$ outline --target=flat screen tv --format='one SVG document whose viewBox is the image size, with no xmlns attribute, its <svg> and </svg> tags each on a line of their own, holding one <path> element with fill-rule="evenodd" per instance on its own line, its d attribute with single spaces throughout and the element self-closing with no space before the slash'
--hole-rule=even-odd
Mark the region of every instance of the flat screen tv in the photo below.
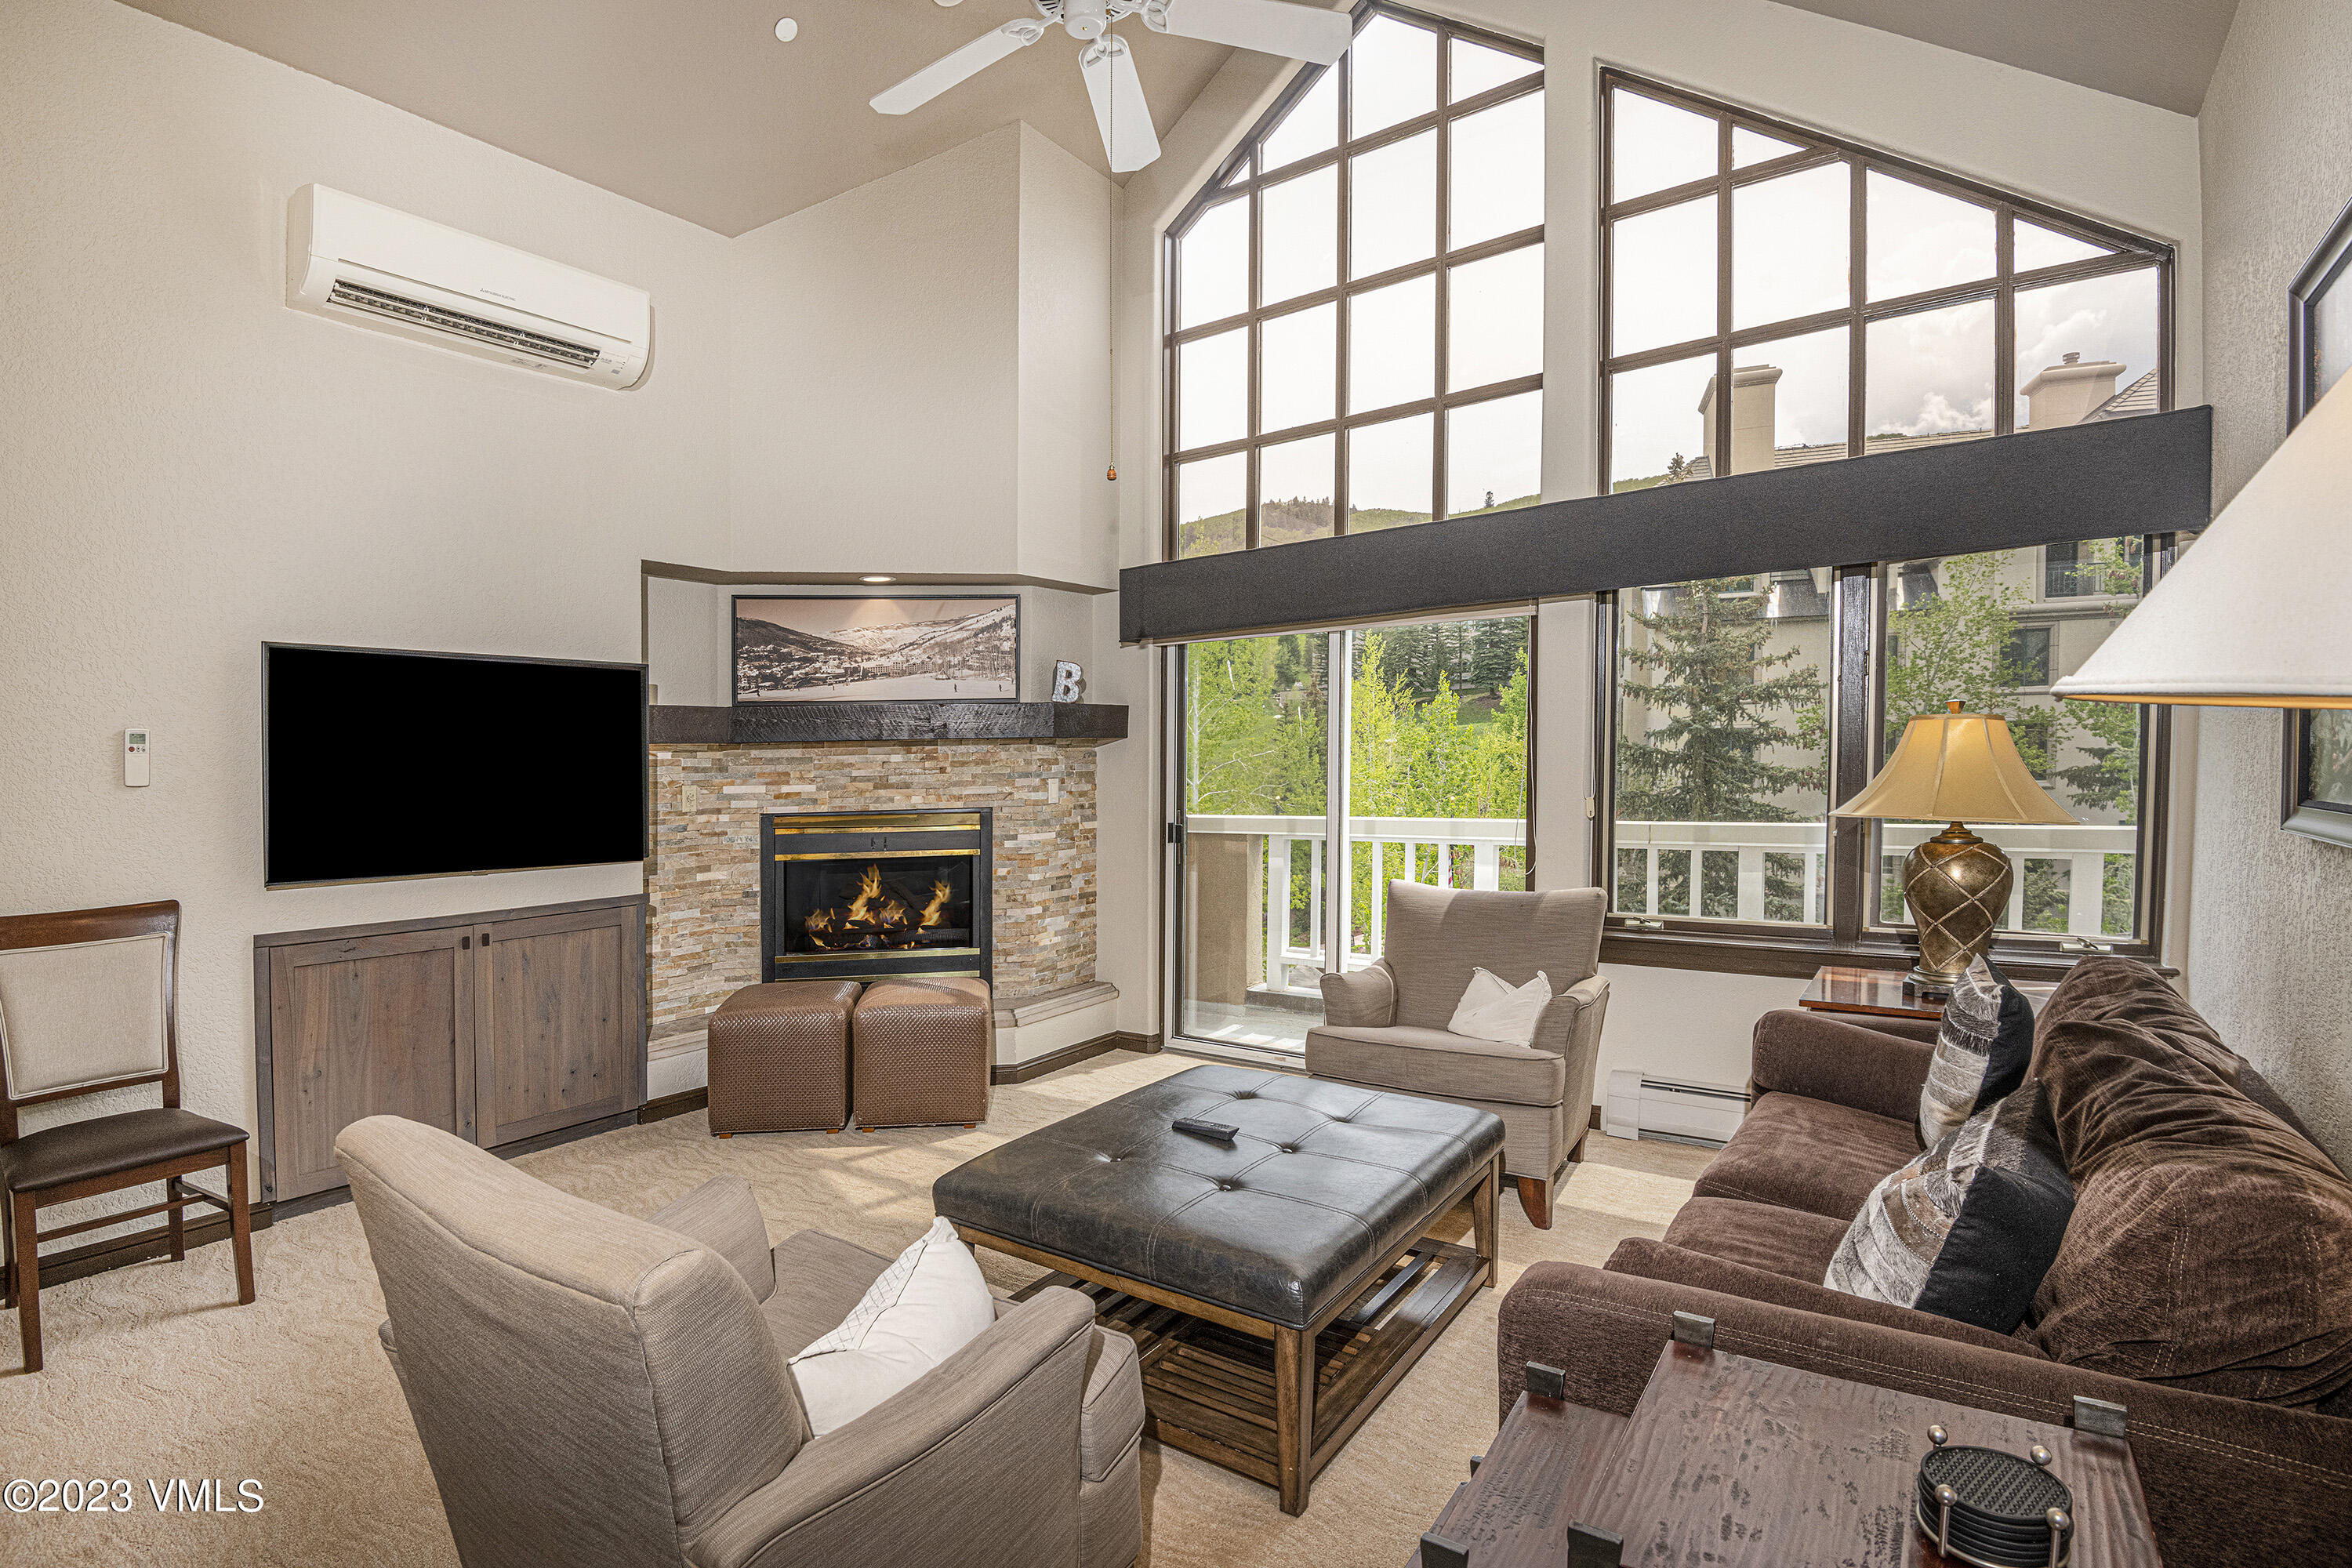
<svg viewBox="0 0 2352 1568">
<path fill-rule="evenodd" d="M 647 774 L 645 666 L 277 644 L 265 644 L 264 774 L 265 881 L 271 887 L 472 873 L 638 860 L 646 855 Z"/>
</svg>

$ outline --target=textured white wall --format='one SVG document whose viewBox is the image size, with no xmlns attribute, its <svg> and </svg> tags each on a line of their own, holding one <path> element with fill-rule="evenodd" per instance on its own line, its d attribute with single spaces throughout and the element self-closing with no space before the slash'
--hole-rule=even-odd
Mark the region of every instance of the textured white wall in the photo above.
<svg viewBox="0 0 2352 1568">
<path fill-rule="evenodd" d="M 1014 124 L 740 237 L 728 252 L 735 293 L 731 560 L 745 571 L 1012 573 L 1016 518 L 1019 126 Z M 907 526 L 907 519 L 938 519 L 934 526 Z"/>
<path fill-rule="evenodd" d="M 2206 385 L 2216 414 L 2215 506 L 2226 503 L 2285 435 L 2286 288 L 2352 190 L 2352 8 L 2336 0 L 2242 0 L 2200 119 L 2209 239 L 2205 292 Z M 2270 1077 L 2338 1161 L 2352 1160 L 2352 951 L 2344 939 L 2352 906 L 2352 851 L 2279 830 L 2280 719 L 2270 711 L 2199 710 L 2198 807 L 2188 973 L 2196 1003 L 2229 1041 Z"/>
<path fill-rule="evenodd" d="M 265 892 L 259 808 L 260 645 L 266 639 L 629 660 L 639 658 L 638 560 L 716 554 L 725 537 L 727 279 L 720 237 L 318 79 L 107 0 L 13 0 L 0 14 L 0 907 L 9 912 L 175 898 L 184 906 L 179 1015 L 184 1105 L 252 1127 L 252 934 L 636 892 L 636 865 Z M 658 313 L 656 359 L 642 390 L 615 394 L 423 347 L 287 310 L 282 301 L 287 197 L 313 180 L 651 289 Z M 510 759 L 452 759 L 452 771 L 488 772 L 523 810 L 534 788 L 561 779 L 565 737 L 520 732 Z M 152 786 L 121 785 L 119 731 L 142 721 L 154 729 Z M 343 784 L 355 831 L 400 806 L 354 776 Z"/>
<path fill-rule="evenodd" d="M 1108 262 L 1111 184 L 1030 127 L 1017 123 L 740 237 L 729 250 L 734 288 L 732 567 L 746 571 L 961 573 L 1111 586 L 1112 499 L 1100 475 L 1108 455 Z"/>
<path fill-rule="evenodd" d="M 645 658 L 655 699 L 663 705 L 709 706 L 730 702 L 731 631 L 724 626 L 727 602 L 724 588 L 697 581 L 648 577 L 645 579 Z"/>
<path fill-rule="evenodd" d="M 1428 6 L 1546 46 L 1548 221 L 1544 492 L 1549 500 L 1597 491 L 1597 73 L 1604 64 L 1633 70 L 1967 174 L 2178 244 L 2176 402 L 2202 401 L 2202 277 L 2197 121 L 1934 46 L 1759 0 L 1465 0 Z M 1125 186 L 1118 262 L 1121 564 L 1157 559 L 1160 520 L 1160 282 L 1165 226 L 1289 78 L 1289 63 L 1239 51 L 1163 140 L 1164 156 Z M 1674 970 L 1615 966 L 1608 1060 L 1726 1079 L 1763 1006 L 1794 1001 L 1801 982 L 1706 978 Z M 1588 614 L 1548 607 L 1540 626 L 1535 827 L 1539 877 L 1551 886 L 1588 879 L 1591 657 Z M 1120 775 L 1157 779 L 1158 738 L 1137 711 L 1137 731 L 1152 741 L 1104 763 L 1102 973 L 1130 997 L 1144 994 L 1158 951 L 1156 792 L 1119 787 Z M 1097 658 L 1130 701 L 1158 700 L 1150 654 L 1115 649 L 1116 626 L 1103 627 Z M 1142 846 L 1121 865 L 1112 847 Z"/>
<path fill-rule="evenodd" d="M 1105 477 L 1110 459 L 1110 231 L 1118 187 L 1038 132 L 1020 125 L 1019 248 L 1018 523 L 1015 564 L 1023 576 L 1109 588 L 1115 584 L 1116 486 Z"/>
</svg>

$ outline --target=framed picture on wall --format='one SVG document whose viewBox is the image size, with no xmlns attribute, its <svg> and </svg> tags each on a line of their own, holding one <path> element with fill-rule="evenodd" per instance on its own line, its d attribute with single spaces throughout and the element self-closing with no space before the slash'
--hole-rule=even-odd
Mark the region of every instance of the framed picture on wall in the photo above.
<svg viewBox="0 0 2352 1568">
<path fill-rule="evenodd" d="M 735 703 L 1017 700 L 1020 600 L 1013 595 L 877 596 L 738 595 L 732 598 L 733 697 Z"/>
<path fill-rule="evenodd" d="M 2352 203 L 2347 203 L 2290 286 L 2288 425 L 2290 428 L 2352 368 Z M 2352 847 L 2352 710 L 2298 710 L 2284 713 L 2282 825 L 2287 831 Z"/>
</svg>

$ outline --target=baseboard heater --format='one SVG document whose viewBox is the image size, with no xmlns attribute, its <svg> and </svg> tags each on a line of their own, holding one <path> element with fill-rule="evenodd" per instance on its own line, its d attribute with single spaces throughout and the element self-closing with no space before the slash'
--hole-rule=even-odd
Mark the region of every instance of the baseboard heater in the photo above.
<svg viewBox="0 0 2352 1568">
<path fill-rule="evenodd" d="M 1738 1129 L 1750 1101 L 1744 1089 L 1650 1077 L 1638 1069 L 1618 1069 L 1609 1075 L 1602 1128 L 1607 1135 L 1624 1138 L 1653 1137 L 1717 1145 L 1726 1142 Z"/>
</svg>

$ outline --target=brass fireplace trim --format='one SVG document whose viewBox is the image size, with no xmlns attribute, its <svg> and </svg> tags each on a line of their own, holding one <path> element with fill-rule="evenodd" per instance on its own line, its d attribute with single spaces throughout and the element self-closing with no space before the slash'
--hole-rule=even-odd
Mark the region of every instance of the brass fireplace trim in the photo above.
<svg viewBox="0 0 2352 1568">
<path fill-rule="evenodd" d="M 836 974 L 821 977 L 826 981 L 846 981 L 868 984 L 884 981 L 908 981 L 917 982 L 942 978 L 985 978 L 978 968 L 949 971 L 929 970 L 911 971 L 879 971 L 869 973 Z M 836 956 L 846 959 L 850 954 L 843 953 Z"/>
<path fill-rule="evenodd" d="M 773 831 L 778 837 L 795 834 L 829 834 L 891 829 L 917 829 L 928 831 L 977 831 L 982 824 L 978 812 L 916 812 L 867 814 L 793 814 L 774 823 Z"/>
<path fill-rule="evenodd" d="M 941 858 L 960 857 L 977 858 L 979 850 L 974 847 L 777 853 L 772 858 L 778 861 L 836 860 L 843 861 L 869 861 L 886 858 Z"/>
<path fill-rule="evenodd" d="M 866 948 L 822 949 L 803 953 L 778 953 L 773 960 L 779 963 L 835 963 L 854 960 L 856 955 L 874 952 L 901 952 L 909 954 L 955 956 L 977 956 L 981 949 L 975 946 L 948 948 L 910 944 L 900 948 L 872 949 Z"/>
</svg>

